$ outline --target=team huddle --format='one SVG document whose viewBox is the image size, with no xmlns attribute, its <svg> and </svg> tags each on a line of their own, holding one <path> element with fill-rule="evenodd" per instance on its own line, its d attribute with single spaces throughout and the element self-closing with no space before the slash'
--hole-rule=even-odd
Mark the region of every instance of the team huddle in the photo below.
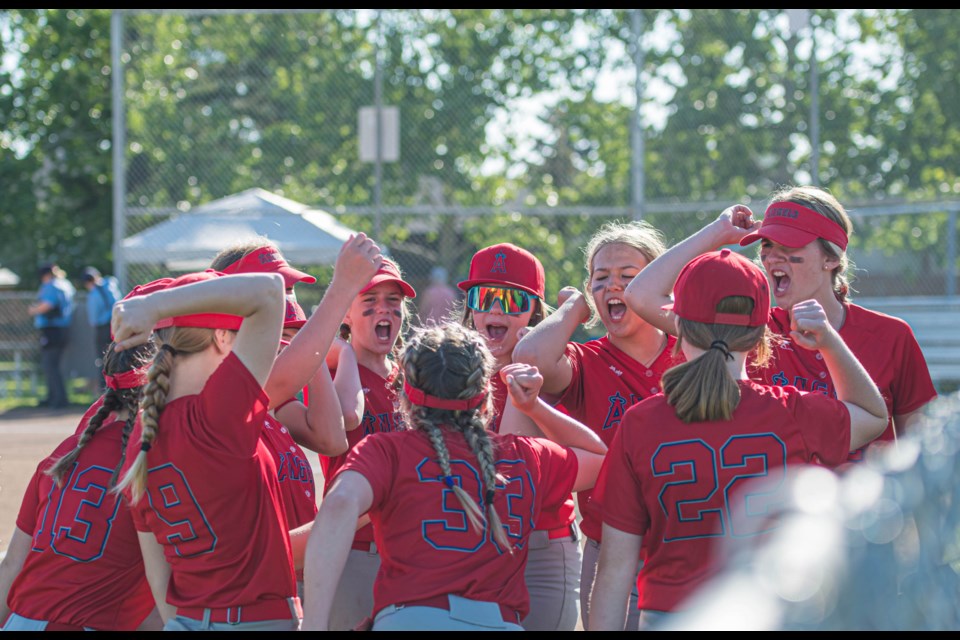
<svg viewBox="0 0 960 640">
<path fill-rule="evenodd" d="M 316 279 L 288 264 L 277 247 L 262 239 L 221 250 L 207 270 L 140 284 L 113 307 L 110 345 L 103 357 L 104 394 L 87 410 L 75 433 L 40 463 L 24 496 L 0 575 L 0 617 L 4 630 L 647 630 L 667 623 L 718 570 L 715 553 L 726 536 L 767 536 L 778 524 L 766 516 L 785 497 L 770 489 L 793 465 L 812 464 L 843 472 L 910 429 L 936 393 L 914 333 L 904 321 L 850 303 L 846 249 L 853 227 L 841 203 L 821 188 L 792 186 L 773 195 L 761 221 L 744 205 L 731 206 L 697 232 L 668 248 L 657 230 L 643 222 L 607 223 L 585 244 L 585 282 L 560 289 L 555 309 L 545 299 L 545 269 L 533 253 L 508 241 L 483 248 L 472 257 L 460 307 L 439 322 L 412 322 L 416 292 L 374 240 L 359 232 L 343 244 L 322 301 L 308 317 L 297 301 L 295 285 Z M 604 336 L 581 343 L 571 340 L 579 326 L 603 323 Z M 728 248 L 760 242 L 756 261 Z M 319 497 L 314 462 L 323 472 Z"/>
</svg>

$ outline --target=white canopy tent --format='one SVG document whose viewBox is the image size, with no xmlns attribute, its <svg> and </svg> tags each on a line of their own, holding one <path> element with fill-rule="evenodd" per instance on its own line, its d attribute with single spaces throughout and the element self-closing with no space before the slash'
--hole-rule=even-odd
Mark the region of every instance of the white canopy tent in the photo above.
<svg viewBox="0 0 960 640">
<path fill-rule="evenodd" d="M 342 245 L 355 231 L 341 224 L 330 214 L 258 188 L 254 188 L 201 205 L 186 213 L 174 215 L 169 219 L 121 241 L 124 264 L 141 264 L 162 265 L 170 271 L 188 271 L 207 267 L 216 254 L 227 246 L 258 236 L 266 237 L 276 244 L 289 262 L 295 265 L 333 264 Z"/>
</svg>

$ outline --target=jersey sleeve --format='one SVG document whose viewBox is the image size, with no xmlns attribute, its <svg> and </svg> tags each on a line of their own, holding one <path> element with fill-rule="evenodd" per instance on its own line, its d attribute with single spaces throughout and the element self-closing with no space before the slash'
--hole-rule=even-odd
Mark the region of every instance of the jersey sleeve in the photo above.
<svg viewBox="0 0 960 640">
<path fill-rule="evenodd" d="M 227 452 L 242 456 L 253 455 L 257 445 L 269 404 L 268 396 L 250 372 L 235 354 L 230 353 L 208 380 L 200 395 L 200 404 L 204 419 L 197 424 L 202 424 L 205 432 L 197 435 L 213 442 Z"/>
<path fill-rule="evenodd" d="M 629 411 L 624 419 L 624 423 L 614 436 L 603 462 L 590 501 L 590 509 L 600 516 L 603 522 L 619 530 L 641 536 L 649 529 L 650 519 L 643 498 L 641 482 L 634 468 L 629 443 L 625 443 L 624 435 L 626 422 L 636 417 L 637 411 Z"/>
<path fill-rule="evenodd" d="M 926 362 L 918 342 L 909 326 L 904 325 L 903 334 L 899 341 L 898 356 L 899 361 L 892 365 L 894 369 L 894 376 L 891 384 L 893 393 L 893 415 L 902 415 L 918 410 L 926 404 L 937 397 L 936 391 Z"/>
<path fill-rule="evenodd" d="M 541 474 L 539 489 L 543 496 L 541 507 L 542 511 L 554 510 L 562 506 L 571 493 L 574 486 L 579 468 L 579 461 L 571 448 L 559 445 L 545 438 L 525 437 L 517 437 L 518 440 L 526 441 L 533 449 L 540 465 Z"/>
<path fill-rule="evenodd" d="M 371 510 L 375 510 L 384 499 L 393 479 L 396 475 L 396 457 L 392 454 L 390 449 L 385 446 L 387 439 L 379 437 L 376 432 L 365 437 L 349 451 L 343 464 L 334 474 L 328 485 L 332 486 L 339 474 L 347 470 L 351 470 L 359 473 L 365 477 L 373 491 L 373 500 L 371 504 Z"/>
<path fill-rule="evenodd" d="M 846 461 L 850 453 L 851 433 L 851 420 L 849 411 L 843 402 L 816 392 L 797 391 L 792 397 L 793 417 L 798 425 L 808 450 L 828 466 L 836 466 Z"/>
<path fill-rule="evenodd" d="M 38 467 L 25 490 L 16 522 L 16 526 L 22 531 L 32 536 L 36 524 L 37 510 L 39 503 L 39 487 L 41 472 L 44 463 L 41 463 L 41 467 Z"/>
</svg>

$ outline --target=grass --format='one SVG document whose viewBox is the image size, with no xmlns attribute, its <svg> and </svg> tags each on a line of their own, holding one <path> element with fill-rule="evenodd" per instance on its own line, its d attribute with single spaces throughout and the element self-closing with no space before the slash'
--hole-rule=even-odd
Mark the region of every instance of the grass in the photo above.
<svg viewBox="0 0 960 640">
<path fill-rule="evenodd" d="M 0 392 L 0 413 L 19 407 L 35 407 L 46 394 L 46 385 L 40 376 L 37 380 L 37 386 L 31 386 L 29 379 L 22 383 L 19 398 L 17 394 L 17 386 L 12 378 L 0 378 L 0 385 L 4 385 L 3 389 L 6 393 Z M 67 381 L 68 393 L 71 405 L 82 406 L 89 406 L 100 395 L 95 391 L 91 389 L 89 381 L 83 378 L 75 378 Z"/>
</svg>

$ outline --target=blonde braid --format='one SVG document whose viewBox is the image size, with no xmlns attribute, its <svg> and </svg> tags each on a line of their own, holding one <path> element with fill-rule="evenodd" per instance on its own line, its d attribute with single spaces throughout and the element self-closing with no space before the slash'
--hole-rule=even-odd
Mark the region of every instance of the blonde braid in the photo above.
<svg viewBox="0 0 960 640">
<path fill-rule="evenodd" d="M 462 425 L 461 429 L 468 445 L 477 458 L 482 473 L 485 490 L 483 500 L 488 521 L 493 531 L 494 539 L 512 554 L 513 550 L 504 530 L 499 515 L 493 506 L 498 476 L 495 463 L 495 453 L 485 421 L 480 412 L 472 412 L 463 416 L 458 415 L 457 419 Z M 469 374 L 462 397 L 470 397 L 487 388 L 488 380 L 484 370 L 484 353 L 474 345 L 468 366 Z M 488 400 L 491 394 L 487 391 Z"/>
<path fill-rule="evenodd" d="M 438 457 L 438 462 L 444 474 L 444 482 L 454 493 L 463 507 L 469 521 L 476 532 L 483 533 L 483 514 L 473 498 L 454 480 L 450 466 L 449 454 L 441 428 L 431 422 L 424 422 L 424 429 Z"/>
<path fill-rule="evenodd" d="M 115 490 L 122 493 L 128 486 L 131 490 L 131 503 L 135 504 L 140 500 L 146 488 L 148 471 L 147 464 L 147 451 L 156 439 L 159 425 L 159 415 L 165 405 L 170 383 L 169 377 L 173 364 L 173 353 L 167 348 L 161 348 L 148 373 L 148 379 L 141 404 L 141 449 L 130 468 Z M 164 347 L 169 343 L 163 343 Z"/>
<path fill-rule="evenodd" d="M 469 514 L 474 511 L 485 516 L 497 544 L 514 553 L 499 516 L 493 505 L 498 480 L 503 481 L 496 470 L 494 445 L 486 425 L 493 414 L 492 398 L 489 391 L 480 406 L 466 410 L 447 410 L 411 405 L 404 395 L 403 403 L 413 428 L 418 428 L 426 432 L 439 458 L 439 463 L 447 478 L 447 482 L 455 491 Z M 437 397 L 465 399 L 487 390 L 494 360 L 481 336 L 474 330 L 452 321 L 442 325 L 430 325 L 416 330 L 403 355 L 404 373 L 411 385 Z M 458 486 L 451 485 L 448 454 L 440 424 L 445 424 L 462 433 L 469 448 L 476 458 L 481 472 L 481 499 L 484 511 Z"/>
</svg>

